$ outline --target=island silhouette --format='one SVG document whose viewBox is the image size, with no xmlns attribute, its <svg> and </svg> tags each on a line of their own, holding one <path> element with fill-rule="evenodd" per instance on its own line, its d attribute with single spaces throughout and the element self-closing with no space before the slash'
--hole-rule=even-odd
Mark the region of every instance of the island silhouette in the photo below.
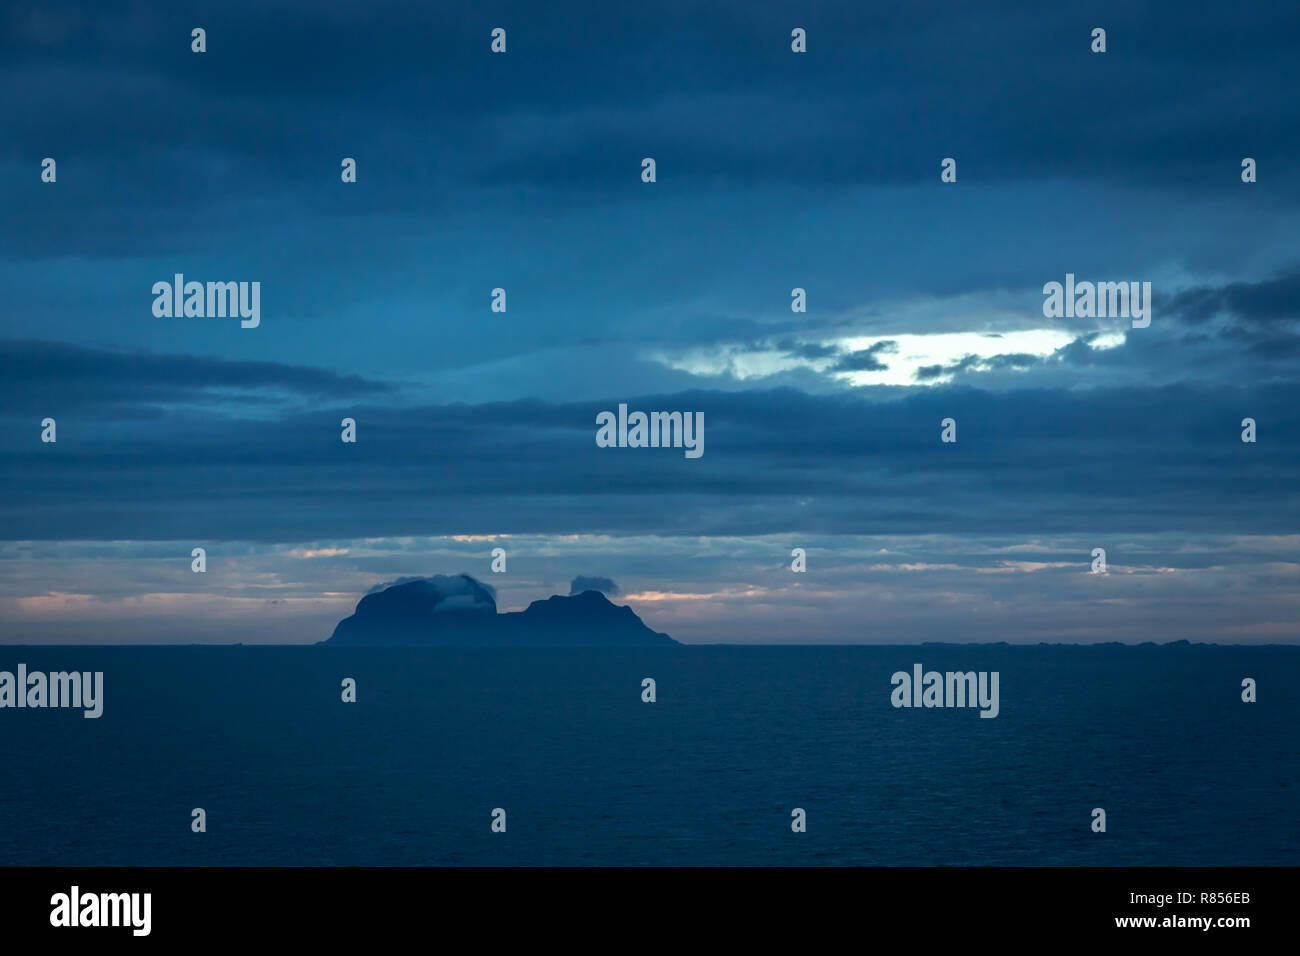
<svg viewBox="0 0 1300 956">
<path fill-rule="evenodd" d="M 339 622 L 329 639 L 318 643 L 336 646 L 438 646 L 461 647 L 488 646 L 666 646 L 680 643 L 647 627 L 630 607 L 613 603 L 597 589 L 532 602 L 524 611 L 499 613 L 492 589 L 467 574 L 404 580 L 362 597 L 352 615 Z"/>
</svg>

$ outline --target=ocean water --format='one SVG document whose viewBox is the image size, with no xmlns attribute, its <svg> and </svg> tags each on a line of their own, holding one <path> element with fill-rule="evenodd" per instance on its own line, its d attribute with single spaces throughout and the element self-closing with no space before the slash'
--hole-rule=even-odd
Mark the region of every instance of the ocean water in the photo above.
<svg viewBox="0 0 1300 956">
<path fill-rule="evenodd" d="M 294 647 L 0 648 L 0 670 L 103 670 L 104 715 L 89 721 L 76 710 L 0 710 L 0 863 L 44 865 L 548 864 L 929 865 L 1297 865 L 1300 856 L 1300 648 L 929 646 L 483 650 Z M 982 720 L 977 709 L 894 709 L 889 676 L 917 662 L 929 669 L 1000 672 L 1000 715 Z M 1242 677 L 1258 680 L 1258 703 L 1240 701 Z M 1090 832 L 1092 808 L 1107 810 L 1107 833 Z M 356 678 L 358 702 L 341 703 L 340 682 Z M 641 702 L 642 677 L 657 680 L 657 702 Z M 507 833 L 490 832 L 491 811 L 507 810 Z M 207 833 L 190 832 L 194 807 L 207 811 Z M 794 807 L 807 811 L 807 833 L 790 832 Z"/>
</svg>

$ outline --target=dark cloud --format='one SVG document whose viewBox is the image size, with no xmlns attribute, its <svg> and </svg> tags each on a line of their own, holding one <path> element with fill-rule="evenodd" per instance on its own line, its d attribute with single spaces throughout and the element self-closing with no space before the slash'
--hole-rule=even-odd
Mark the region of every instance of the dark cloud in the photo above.
<svg viewBox="0 0 1300 956">
<path fill-rule="evenodd" d="M 605 402 L 553 403 L 536 400 L 467 405 L 410 406 L 356 401 L 346 407 L 359 425 L 356 445 L 339 441 L 338 407 L 231 409 L 223 418 L 181 403 L 140 421 L 110 404 L 59 416 L 59 443 L 41 444 L 37 417 L 9 413 L 0 432 L 0 528 L 11 539 L 246 539 L 263 541 L 469 533 L 654 533 L 680 535 L 781 533 L 795 529 L 827 534 L 1004 531 L 1295 531 L 1300 514 L 1293 478 L 1300 463 L 1300 408 L 1294 383 L 988 391 L 954 387 L 815 395 L 789 390 L 612 396 Z M 603 449 L 595 446 L 595 415 L 622 402 L 635 409 L 699 410 L 705 414 L 704 456 L 690 461 L 678 449 Z M 950 415 L 959 421 L 957 445 L 939 443 L 939 422 Z M 1239 441 L 1241 418 L 1256 418 L 1262 438 L 1252 446 Z"/>
<path fill-rule="evenodd" d="M 969 355 L 947 365 L 939 364 L 923 366 L 917 369 L 915 375 L 917 382 L 930 382 L 950 375 L 955 376 L 975 370 L 981 371 L 1029 368 L 1044 361 L 1042 357 L 1024 353 L 1009 353 L 985 357 Z M 1082 345 L 1089 338 L 1096 336 L 1088 336 L 1071 344 Z"/>
<path fill-rule="evenodd" d="M 1025 353 L 1012 353 L 992 356 L 984 360 L 984 364 L 992 368 L 1027 368 L 1041 361 L 1041 357 Z"/>
<path fill-rule="evenodd" d="M 935 364 L 919 367 L 915 373 L 915 379 L 919 382 L 929 382 L 954 373 L 964 371 L 977 365 L 980 360 L 977 355 L 967 355 L 955 362 L 947 364 Z"/>
<path fill-rule="evenodd" d="M 789 338 L 784 338 L 771 343 L 770 347 L 793 357 L 808 360 L 817 360 L 832 357 L 839 354 L 840 350 L 836 346 L 799 341 Z M 755 348 L 764 348 L 764 343 L 756 343 Z"/>
<path fill-rule="evenodd" d="M 898 352 L 897 342 L 892 340 L 884 340 L 876 343 L 866 349 L 853 352 L 846 355 L 831 367 L 831 371 L 881 371 L 887 369 L 888 365 L 879 359 L 880 354 L 889 354 Z"/>
<path fill-rule="evenodd" d="M 9 414 L 74 409 L 90 417 L 125 414 L 131 406 L 173 406 L 202 401 L 217 405 L 227 402 L 257 403 L 287 398 L 345 400 L 386 395 L 396 390 L 391 385 L 355 375 L 342 375 L 319 369 L 265 361 L 235 361 L 188 355 L 162 355 L 91 348 L 46 341 L 0 339 L 0 406 Z"/>
<path fill-rule="evenodd" d="M 1300 34 L 1300 8 L 1285 0 L 1251 6 L 1230 18 L 1183 4 L 1114 5 L 1105 11 L 1112 49 L 1104 56 L 1089 53 L 1090 26 L 1068 8 L 1050 9 L 1017 0 L 962 8 L 927 0 L 884 13 L 868 5 L 805 10 L 796 18 L 809 30 L 809 54 L 790 53 L 791 13 L 774 1 L 705 10 L 685 0 L 656 4 L 654 16 L 596 1 L 567 4 L 565 16 L 521 0 L 473 10 L 414 3 L 376 3 L 343 8 L 294 3 L 230 3 L 204 10 L 209 52 L 189 52 L 190 12 L 117 3 L 43 5 L 40 13 L 11 5 L 0 18 L 0 118 L 7 159 L 25 172 L 52 155 L 64 169 L 56 193 L 30 175 L 7 195 L 3 248 L 24 257 L 46 250 L 176 249 L 190 222 L 234 230 L 253 204 L 272 222 L 291 209 L 299 222 L 394 213 L 421 218 L 480 207 L 484 192 L 536 188 L 529 202 L 564 209 L 577 191 L 589 202 L 629 201 L 641 157 L 652 152 L 661 163 L 660 188 L 712 193 L 721 185 L 913 185 L 937 180 L 939 158 L 957 153 L 962 184 L 1071 178 L 1163 189 L 1241 189 L 1235 166 L 1242 148 L 1257 156 L 1273 203 L 1295 201 L 1296 181 L 1284 165 L 1297 151 L 1300 107 L 1272 64 L 1295 53 L 1283 38 Z M 347 195 L 332 187 L 341 154 L 359 158 L 361 174 Z M 487 52 L 492 24 L 509 24 L 509 54 Z M 1225 157 L 1223 143 L 1244 144 Z"/>
<path fill-rule="evenodd" d="M 1300 319 L 1300 266 L 1265 281 L 1253 282 L 1239 281 L 1217 286 L 1200 286 L 1185 291 L 1173 297 L 1168 309 L 1175 315 L 1190 324 L 1200 324 L 1217 317 L 1227 317 L 1239 324 L 1294 322 Z"/>
<path fill-rule="evenodd" d="M 608 577 L 592 576 L 585 576 L 579 575 L 571 581 L 570 595 L 575 595 L 589 590 L 598 591 L 610 597 L 618 596 L 620 592 L 616 583 Z"/>
</svg>

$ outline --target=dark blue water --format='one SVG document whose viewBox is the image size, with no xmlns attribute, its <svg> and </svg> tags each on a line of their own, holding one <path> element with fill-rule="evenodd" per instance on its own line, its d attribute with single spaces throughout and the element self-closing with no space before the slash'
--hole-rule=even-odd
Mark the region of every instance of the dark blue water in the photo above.
<svg viewBox="0 0 1300 956">
<path fill-rule="evenodd" d="M 646 650 L 404 650 L 304 648 L 0 648 L 0 669 L 105 671 L 105 716 L 91 721 L 72 710 L 0 710 L 0 864 L 884 864 L 1169 865 L 1300 864 L 1300 648 L 982 648 L 677 648 Z M 894 709 L 889 676 L 919 661 L 931 670 L 999 670 L 1001 714 L 981 720 L 976 709 Z M 1239 684 L 1246 675 L 1259 681 L 1258 703 L 1242 703 Z M 358 681 L 358 703 L 339 701 L 344 676 Z M 1108 833 L 1090 832 L 1092 808 L 1107 810 Z M 658 702 L 641 702 L 641 678 L 657 679 Z M 790 811 L 807 810 L 807 833 L 791 833 Z M 507 833 L 490 832 L 490 812 L 507 810 Z M 194 807 L 207 810 L 207 833 L 190 832 Z"/>
</svg>

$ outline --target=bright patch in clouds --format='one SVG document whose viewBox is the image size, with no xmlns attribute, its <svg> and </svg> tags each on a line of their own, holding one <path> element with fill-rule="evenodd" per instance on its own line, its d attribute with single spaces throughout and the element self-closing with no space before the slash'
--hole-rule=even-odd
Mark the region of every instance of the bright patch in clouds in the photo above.
<svg viewBox="0 0 1300 956">
<path fill-rule="evenodd" d="M 1030 329 L 991 334 L 972 332 L 950 332 L 930 334 L 907 334 L 849 338 L 836 343 L 844 350 L 850 352 L 866 350 L 881 342 L 890 341 L 896 343 L 896 351 L 883 352 L 878 356 L 887 369 L 836 373 L 855 386 L 937 384 L 947 381 L 951 376 L 943 375 L 918 382 L 915 372 L 926 366 L 948 366 L 972 355 L 982 359 L 990 359 L 1000 355 L 1025 354 L 1045 358 L 1074 341 L 1077 334 L 1059 329 Z"/>
<path fill-rule="evenodd" d="M 698 376 L 725 376 L 741 380 L 764 377 L 799 368 L 812 368 L 820 371 L 833 362 L 825 360 L 808 360 L 776 350 L 756 351 L 744 346 L 725 345 L 714 347 L 693 349 L 673 355 L 661 351 L 650 353 L 650 359 L 675 370 Z"/>
<path fill-rule="evenodd" d="M 928 334 L 893 334 L 853 337 L 814 343 L 839 349 L 839 354 L 818 358 L 807 358 L 779 349 L 756 349 L 751 346 L 733 344 L 694 349 L 675 354 L 656 352 L 649 357 L 675 370 L 698 376 L 722 376 L 739 380 L 758 379 L 802 368 L 830 375 L 855 386 L 879 385 L 906 386 L 943 384 L 951 380 L 952 372 L 918 379 L 918 370 L 931 366 L 948 367 L 972 356 L 977 360 L 965 370 L 978 371 L 989 366 L 980 363 L 1005 355 L 1026 355 L 1045 359 L 1076 340 L 1081 332 L 1050 328 L 1012 330 L 999 333 L 965 332 L 939 332 Z M 845 370 L 836 367 L 841 361 L 856 352 L 865 351 L 884 342 L 894 343 L 878 350 L 875 357 L 886 368 L 873 370 Z M 1124 344 L 1125 332 L 1104 332 L 1089 343 L 1093 349 L 1109 349 Z"/>
</svg>

